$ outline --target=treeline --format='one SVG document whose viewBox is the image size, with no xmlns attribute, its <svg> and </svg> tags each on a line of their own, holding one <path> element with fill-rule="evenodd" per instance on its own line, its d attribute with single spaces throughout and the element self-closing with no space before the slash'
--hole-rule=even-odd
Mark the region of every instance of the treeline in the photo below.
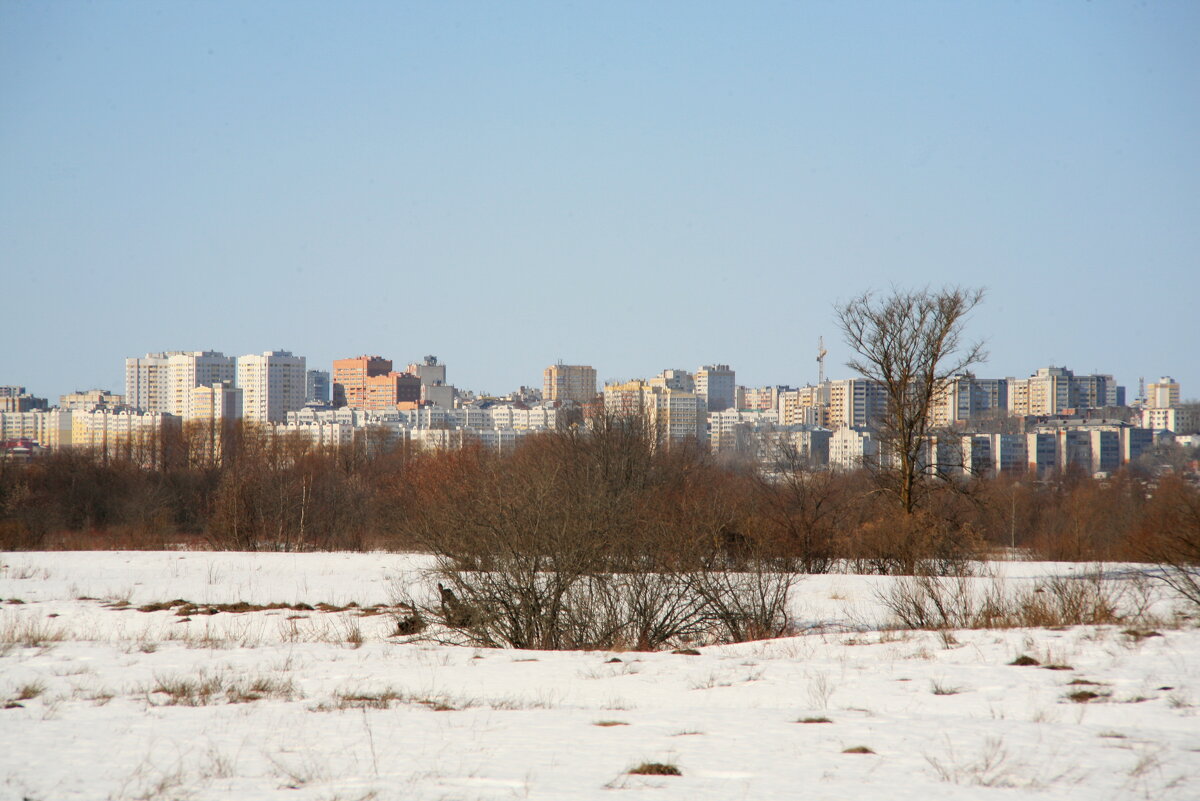
<svg viewBox="0 0 1200 801">
<path fill-rule="evenodd" d="M 484 554 L 501 542 L 543 549 L 546 537 L 571 538 L 613 554 L 656 554 L 655 558 L 737 560 L 749 556 L 785 560 L 803 572 L 823 572 L 845 563 L 862 572 L 905 573 L 930 567 L 950 573 L 959 562 L 1012 547 L 1035 558 L 1062 560 L 1144 560 L 1187 551 L 1175 540 L 1200 541 L 1200 491 L 1173 474 L 1158 478 L 1128 470 L 1101 481 L 1073 471 L 1043 481 L 1012 477 L 931 483 L 914 515 L 906 515 L 870 472 L 807 471 L 794 454 L 782 453 L 773 469 L 722 461 L 688 447 L 661 448 L 637 421 L 601 420 L 593 433 L 576 430 L 528 436 L 511 454 L 499 455 L 475 446 L 453 451 L 422 451 L 371 433 L 338 450 L 315 447 L 306 439 L 268 435 L 250 426 L 234 426 L 221 436 L 219 452 L 187 430 L 175 441 L 156 443 L 152 469 L 145 458 L 68 450 L 49 453 L 26 463 L 0 460 L 0 550 L 207 547 L 236 550 L 410 550 Z"/>
</svg>

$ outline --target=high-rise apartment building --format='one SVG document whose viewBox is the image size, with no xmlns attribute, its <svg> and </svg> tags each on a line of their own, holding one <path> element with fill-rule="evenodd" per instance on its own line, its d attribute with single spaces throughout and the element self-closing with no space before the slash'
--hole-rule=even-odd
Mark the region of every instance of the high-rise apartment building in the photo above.
<svg viewBox="0 0 1200 801">
<path fill-rule="evenodd" d="M 420 402 L 422 390 L 421 379 L 409 373 L 390 372 L 380 376 L 371 376 L 366 379 L 366 395 L 361 408 L 374 411 L 384 411 L 395 410 L 398 403 L 413 404 Z"/>
<path fill-rule="evenodd" d="M 829 381 L 829 400 L 827 426 L 834 430 L 846 427 L 876 428 L 884 417 L 887 410 L 887 395 L 883 385 L 873 380 L 859 378 Z"/>
<path fill-rule="evenodd" d="M 1007 414 L 1008 404 L 1008 379 L 983 379 L 967 374 L 950 378 L 942 392 L 934 400 L 931 412 L 931 421 L 934 426 L 945 426 L 983 416 L 988 413 Z"/>
<path fill-rule="evenodd" d="M 605 411 L 616 416 L 644 415 L 647 424 L 668 446 L 689 440 L 704 441 L 706 432 L 707 410 L 697 394 L 653 384 L 639 379 L 627 382 L 606 385 L 604 389 Z"/>
<path fill-rule="evenodd" d="M 650 379 L 648 383 L 653 386 L 661 386 L 680 391 L 689 392 L 695 392 L 695 378 L 693 374 L 685 370 L 673 369 L 666 369 L 654 378 Z"/>
<path fill-rule="evenodd" d="M 269 351 L 261 354 L 252 354 L 238 357 L 236 361 L 236 386 L 242 390 L 242 415 L 247 420 L 260 423 L 281 423 L 285 421 L 287 412 L 302 409 L 305 403 L 307 381 L 306 360 L 287 351 Z"/>
<path fill-rule="evenodd" d="M 306 404 L 331 404 L 331 380 L 329 371 L 315 370 L 308 370 L 306 377 Z"/>
<path fill-rule="evenodd" d="M 192 352 L 173 352 L 166 354 L 168 383 L 166 412 L 184 418 L 191 417 L 192 390 L 198 386 L 222 382 L 234 382 L 236 378 L 236 359 L 214 351 L 196 351 Z M 127 360 L 127 387 L 129 372 L 129 360 Z M 149 388 L 146 395 L 148 403 L 151 397 Z M 149 358 L 162 356 L 164 354 L 152 354 Z"/>
<path fill-rule="evenodd" d="M 135 410 L 151 413 L 159 413 L 170 412 L 172 408 L 172 387 L 169 361 L 169 357 L 185 355 L 183 351 L 168 351 L 170 352 L 149 353 L 142 357 L 133 357 L 125 359 L 125 392 L 126 404 Z"/>
<path fill-rule="evenodd" d="M 1069 369 L 1053 366 L 1038 369 L 1036 373 L 1025 379 L 1007 378 L 1009 414 L 1020 416 L 1045 416 L 1062 414 L 1075 410 L 1124 405 L 1124 388 L 1117 385 L 1113 376 L 1100 374 L 1077 376 Z"/>
<path fill-rule="evenodd" d="M 595 368 L 584 365 L 565 365 L 560 362 L 545 368 L 543 375 L 543 397 L 546 402 L 570 400 L 582 405 L 590 402 L 597 396 L 597 380 Z"/>
<path fill-rule="evenodd" d="M 1172 408 L 1180 405 L 1180 385 L 1172 377 L 1164 376 L 1157 382 L 1150 383 L 1147 388 L 1146 406 L 1153 408 Z"/>
<path fill-rule="evenodd" d="M 408 365 L 407 372 L 418 377 L 422 387 L 439 386 L 446 385 L 446 365 L 438 363 L 437 357 L 432 355 L 426 355 L 421 363 L 412 363 Z"/>
<path fill-rule="evenodd" d="M 830 427 L 830 403 L 831 381 L 826 381 L 818 385 L 810 385 L 797 389 L 781 388 L 778 394 L 776 407 L 779 424 L 785 426 L 805 425 L 810 426 Z"/>
<path fill-rule="evenodd" d="M 355 358 L 335 360 L 333 364 L 333 403 L 335 407 L 365 408 L 367 396 L 367 378 L 385 376 L 392 371 L 392 361 L 378 356 L 363 355 Z"/>
<path fill-rule="evenodd" d="M 228 382 L 217 382 L 210 385 L 195 387 L 192 392 L 193 397 L 189 420 L 212 421 L 218 423 L 235 420 L 242 417 L 244 392 L 240 387 L 236 387 Z"/>
<path fill-rule="evenodd" d="M 727 365 L 723 364 L 702 366 L 695 372 L 695 394 L 705 402 L 708 411 L 722 411 L 735 406 L 736 394 L 735 372 Z"/>
</svg>

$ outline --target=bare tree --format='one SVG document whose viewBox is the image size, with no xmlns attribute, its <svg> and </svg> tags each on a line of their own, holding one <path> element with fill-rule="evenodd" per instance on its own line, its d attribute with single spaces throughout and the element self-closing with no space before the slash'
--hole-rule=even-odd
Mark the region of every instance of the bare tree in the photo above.
<svg viewBox="0 0 1200 801">
<path fill-rule="evenodd" d="M 922 453 L 931 429 L 931 413 L 951 377 L 986 359 L 982 343 L 964 344 L 962 336 L 967 316 L 984 298 L 984 290 L 947 287 L 935 292 L 927 289 L 904 291 L 895 288 L 885 297 L 869 291 L 834 309 L 846 343 L 859 355 L 846 365 L 884 388 L 887 404 L 883 418 L 877 422 L 882 447 L 880 475 L 887 489 L 895 493 L 905 514 L 912 515 L 918 503 L 918 479 L 922 471 Z"/>
</svg>

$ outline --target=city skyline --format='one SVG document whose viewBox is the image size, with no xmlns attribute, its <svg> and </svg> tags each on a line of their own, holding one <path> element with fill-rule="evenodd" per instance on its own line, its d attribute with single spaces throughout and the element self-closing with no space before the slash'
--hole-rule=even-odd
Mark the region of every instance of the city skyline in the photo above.
<svg viewBox="0 0 1200 801">
<path fill-rule="evenodd" d="M 635 381 L 647 381 L 657 376 L 661 379 L 663 374 L 682 372 L 690 378 L 707 370 L 714 365 L 701 364 L 694 368 L 684 366 L 662 367 L 655 373 L 604 377 L 590 365 L 569 365 L 559 359 L 538 371 L 538 378 L 495 390 L 476 387 L 466 382 L 446 378 L 445 383 L 452 389 L 480 396 L 494 396 L 507 395 L 523 388 L 542 392 L 545 385 L 544 372 L 557 368 L 577 369 L 581 367 L 591 372 L 598 394 L 606 385 Z M 38 392 L 37 388 L 18 382 L 5 382 L 2 386 L 23 387 L 28 394 L 48 400 L 52 406 L 58 403 L 58 397 L 99 390 L 125 396 L 128 389 L 130 363 L 144 361 L 146 357 L 163 356 L 172 353 L 206 355 L 211 354 L 232 364 L 244 359 L 260 358 L 258 353 L 228 353 L 215 349 L 193 350 L 173 348 L 130 355 L 121 360 L 121 378 L 111 386 L 82 386 L 57 394 Z M 1139 399 L 1139 387 L 1136 381 L 1131 385 L 1122 382 L 1120 378 L 1104 371 L 1085 371 L 1068 364 L 1054 365 L 1040 365 L 1024 373 L 1009 375 L 993 375 L 984 369 L 973 369 L 966 371 L 977 378 L 985 380 L 1010 380 L 1025 381 L 1055 368 L 1082 376 L 1110 376 L 1121 390 L 1127 406 Z M 332 386 L 336 380 L 337 364 L 369 358 L 382 359 L 390 365 L 394 362 L 398 370 L 391 375 L 416 375 L 412 370 L 421 366 L 415 361 L 404 367 L 404 355 L 394 360 L 376 356 L 341 356 L 326 366 L 307 359 L 303 353 L 295 353 L 307 372 L 320 371 L 328 376 Z M 750 383 L 741 379 L 737 364 L 715 366 L 732 371 L 729 385 L 753 391 L 763 388 L 812 388 L 820 385 L 816 379 L 797 381 L 775 381 L 763 383 Z M 1195 402 L 1196 395 L 1180 383 L 1174 372 L 1153 376 L 1143 376 L 1147 396 L 1154 396 L 1156 383 L 1170 379 L 1175 382 L 1173 404 Z M 839 382 L 863 377 L 846 368 L 842 370 L 826 366 L 826 381 Z M 453 370 L 453 365 L 448 365 L 437 356 L 425 356 L 439 363 L 440 376 L 445 376 L 448 369 Z M 237 380 L 228 377 L 228 382 L 237 387 Z M 292 351 L 281 350 L 287 356 L 293 356 Z M 201 382 L 200 387 L 210 382 Z M 548 401 L 556 397 L 547 396 Z"/>
<path fill-rule="evenodd" d="M 1112 374 L 1133 398 L 1139 381 L 1172 375 L 1188 398 L 1200 396 L 1194 308 L 1198 297 L 1200 134 L 1200 7 L 1185 3 L 1135 7 L 903 4 L 762 4 L 735 12 L 720 4 L 564 8 L 548 4 L 413 6 L 284 3 L 145 6 L 65 3 L 0 5 L 0 247 L 6 322 L 0 380 L 48 398 L 93 387 L 121 392 L 123 359 L 163 349 L 219 350 L 231 356 L 287 348 L 321 370 L 354 353 L 385 353 L 399 363 L 435 352 L 462 388 L 499 393 L 539 384 L 542 368 L 557 361 L 593 365 L 600 382 L 652 376 L 664 369 L 729 363 L 743 386 L 816 383 L 817 338 L 824 335 L 828 376 L 850 377 L 832 308 L 870 287 L 985 286 L 989 294 L 966 328 L 992 352 L 978 375 L 1024 377 L 1047 365 Z"/>
</svg>

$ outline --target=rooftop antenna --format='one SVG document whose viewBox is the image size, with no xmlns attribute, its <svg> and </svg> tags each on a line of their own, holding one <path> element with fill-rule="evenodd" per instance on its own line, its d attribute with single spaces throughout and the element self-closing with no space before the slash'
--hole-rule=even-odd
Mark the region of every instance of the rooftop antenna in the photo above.
<svg viewBox="0 0 1200 801">
<path fill-rule="evenodd" d="M 819 336 L 818 349 L 816 360 L 818 362 L 819 370 L 819 377 L 818 386 L 823 385 L 825 381 L 824 362 L 825 356 L 828 354 L 826 348 L 824 347 L 823 336 Z"/>
</svg>

